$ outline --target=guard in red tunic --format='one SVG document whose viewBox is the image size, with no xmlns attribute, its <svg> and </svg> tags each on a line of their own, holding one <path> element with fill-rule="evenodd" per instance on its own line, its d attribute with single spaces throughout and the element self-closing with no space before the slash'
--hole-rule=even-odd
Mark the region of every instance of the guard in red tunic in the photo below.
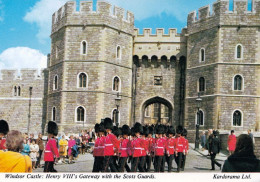
<svg viewBox="0 0 260 182">
<path fill-rule="evenodd" d="M 114 126 L 112 132 L 116 137 L 117 139 L 117 146 L 119 147 L 115 148 L 114 146 L 114 150 L 115 154 L 113 157 L 113 163 L 114 165 L 117 169 L 118 172 L 119 168 L 118 164 L 119 158 L 119 150 L 120 142 L 122 138 L 122 133 L 121 128 L 120 128 L 116 126 Z"/>
<path fill-rule="evenodd" d="M 99 146 L 98 148 L 100 139 L 99 134 L 99 126 L 101 126 L 97 123 L 94 128 L 95 128 L 95 132 L 97 135 L 97 137 L 95 141 L 93 152 L 94 161 L 93 168 L 92 172 L 99 172 L 98 165 L 98 161 L 99 163 L 98 159 L 98 155 L 97 157 Z"/>
<path fill-rule="evenodd" d="M 182 159 L 182 163 L 181 170 L 184 171 L 186 161 L 186 157 L 188 153 L 189 147 L 189 143 L 187 137 L 187 131 L 184 127 L 182 135 L 185 140 L 185 144 L 184 153 L 182 154 L 184 154 Z"/>
<path fill-rule="evenodd" d="M 48 135 L 48 140 L 45 148 L 44 155 L 44 159 L 45 163 L 44 168 L 44 172 L 58 172 L 54 169 L 54 165 L 55 157 L 57 161 L 59 157 L 59 151 L 58 151 L 56 139 L 53 137 L 57 136 L 58 132 L 58 127 L 56 123 L 52 121 L 49 121 L 48 126 L 48 131 L 47 129 Z"/>
<path fill-rule="evenodd" d="M 175 161 L 177 165 L 177 172 L 180 172 L 180 170 L 182 166 L 182 162 L 183 156 L 185 152 L 186 144 L 186 139 L 181 136 L 183 131 L 183 127 L 182 126 L 178 126 L 176 130 L 177 136 L 175 146 Z"/>
<path fill-rule="evenodd" d="M 168 172 L 171 172 L 172 168 L 172 162 L 174 158 L 175 146 L 176 139 L 175 138 L 175 131 L 173 127 L 171 126 L 170 126 L 167 133 L 168 135 L 167 145 L 168 147 L 166 161 L 168 165 Z"/>
<path fill-rule="evenodd" d="M 5 136 L 9 131 L 9 127 L 8 123 L 4 120 L 0 120 L 0 150 L 6 150 L 6 145 L 5 147 L 6 139 L 4 138 Z"/>
<path fill-rule="evenodd" d="M 127 160 L 128 158 L 131 154 L 131 141 L 129 140 L 129 136 L 131 132 L 131 131 L 128 125 L 123 125 L 122 128 L 122 137 L 124 137 L 120 140 L 119 157 L 119 172 L 124 172 L 124 168 L 126 168 L 126 171 L 129 172 L 131 171 L 127 163 Z"/>
<path fill-rule="evenodd" d="M 144 169 L 142 168 L 140 168 L 140 158 L 142 155 L 142 149 L 145 148 L 143 141 L 140 137 L 142 136 L 140 135 L 143 131 L 143 126 L 139 123 L 135 123 L 134 128 L 135 137 L 133 138 L 132 145 L 132 157 L 131 172 L 136 172 L 138 166 L 139 172 L 144 172 Z"/>
<path fill-rule="evenodd" d="M 143 127 L 143 132 L 141 133 L 141 137 L 144 147 L 142 148 L 142 152 L 140 157 L 139 168 L 138 166 L 139 170 L 140 171 L 144 172 L 146 171 L 145 168 L 146 157 L 148 153 L 148 147 L 149 143 L 147 139 L 145 138 L 148 136 L 149 132 L 148 127 Z"/>
<path fill-rule="evenodd" d="M 154 139 L 152 135 L 153 135 L 154 130 L 152 126 L 149 126 L 148 129 L 148 137 L 147 135 L 146 139 L 148 146 L 148 152 L 146 157 L 146 161 L 145 170 L 146 172 L 150 172 L 151 165 L 152 159 L 152 155 Z"/>
<path fill-rule="evenodd" d="M 155 161 L 154 165 L 155 169 L 155 172 L 162 172 L 163 159 L 166 151 L 167 151 L 167 142 L 163 137 L 164 130 L 164 126 L 162 125 L 158 125 L 155 130 L 156 136 L 154 150 L 155 157 L 154 161 Z"/>
<path fill-rule="evenodd" d="M 114 164 L 113 161 L 113 156 L 117 154 L 115 153 L 118 149 L 119 145 L 118 146 L 118 141 L 115 135 L 113 133 L 112 135 L 113 124 L 112 120 L 109 118 L 105 118 L 104 122 L 104 126 L 106 131 L 105 143 L 104 146 L 105 146 L 104 151 L 104 164 L 102 172 L 109 172 L 109 167 L 112 173 L 113 172 L 118 172 L 118 170 Z"/>
<path fill-rule="evenodd" d="M 96 153 L 96 157 L 98 165 L 98 172 L 102 172 L 104 165 L 104 157 L 105 141 L 105 137 L 106 139 L 105 132 L 104 123 L 102 123 L 104 122 L 100 123 L 99 128 L 99 139 L 98 148 Z"/>
</svg>

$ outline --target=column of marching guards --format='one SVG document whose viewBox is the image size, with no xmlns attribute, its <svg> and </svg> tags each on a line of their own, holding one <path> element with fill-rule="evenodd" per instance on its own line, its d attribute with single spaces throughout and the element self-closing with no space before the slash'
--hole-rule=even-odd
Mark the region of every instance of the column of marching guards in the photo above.
<svg viewBox="0 0 260 182">
<path fill-rule="evenodd" d="M 177 172 L 184 171 L 186 158 L 189 148 L 188 141 L 186 138 L 187 134 L 187 130 L 181 126 L 177 126 L 176 130 L 171 126 L 160 125 L 150 126 L 143 126 L 139 123 L 136 123 L 131 129 L 128 125 L 124 125 L 120 128 L 113 126 L 113 122 L 110 118 L 106 118 L 102 123 L 94 125 L 97 136 L 93 152 L 94 159 L 93 172 L 124 172 L 125 170 L 128 172 L 151 172 L 151 164 L 153 164 L 155 172 L 164 172 L 166 162 L 168 166 L 168 172 L 172 172 L 172 162 L 174 158 L 177 165 Z"/>
</svg>

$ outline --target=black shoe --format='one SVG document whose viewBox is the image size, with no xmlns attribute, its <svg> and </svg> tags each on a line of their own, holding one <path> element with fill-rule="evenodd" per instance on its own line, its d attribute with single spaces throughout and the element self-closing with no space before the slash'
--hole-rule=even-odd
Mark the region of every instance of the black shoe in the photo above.
<svg viewBox="0 0 260 182">
<path fill-rule="evenodd" d="M 214 170 L 216 169 L 212 169 L 210 170 Z"/>
<path fill-rule="evenodd" d="M 221 171 L 222 168 L 222 165 L 219 166 Z"/>
</svg>

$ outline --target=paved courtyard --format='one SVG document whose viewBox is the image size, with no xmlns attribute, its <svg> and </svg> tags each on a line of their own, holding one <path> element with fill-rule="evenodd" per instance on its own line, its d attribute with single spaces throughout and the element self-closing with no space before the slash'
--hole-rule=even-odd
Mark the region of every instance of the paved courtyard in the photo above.
<svg viewBox="0 0 260 182">
<path fill-rule="evenodd" d="M 220 172 L 220 171 L 219 167 L 215 166 L 216 170 L 215 171 L 211 171 L 211 163 L 210 158 L 211 157 L 207 156 L 207 151 L 200 151 L 202 150 L 197 151 L 193 150 L 194 144 L 191 144 L 190 147 L 189 153 L 186 160 L 185 170 L 184 172 L 208 173 Z M 88 153 L 83 155 L 79 155 L 79 158 L 72 164 L 59 164 L 55 165 L 55 169 L 59 172 L 83 172 L 88 173 L 92 171 L 93 163 L 93 155 Z M 221 153 L 217 155 L 217 160 L 223 165 L 224 161 L 227 157 L 227 155 L 221 152 Z M 173 172 L 177 170 L 176 167 L 177 167 L 175 161 L 173 161 Z M 33 171 L 35 172 L 43 172 L 43 168 L 39 168 L 35 170 Z M 167 167 L 167 162 L 166 164 L 166 169 Z M 167 171 L 167 169 L 164 170 Z"/>
</svg>

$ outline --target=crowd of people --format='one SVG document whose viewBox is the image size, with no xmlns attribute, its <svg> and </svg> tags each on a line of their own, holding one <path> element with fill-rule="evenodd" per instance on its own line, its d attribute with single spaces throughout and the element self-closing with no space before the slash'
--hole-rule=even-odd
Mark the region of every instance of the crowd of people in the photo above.
<svg viewBox="0 0 260 182">
<path fill-rule="evenodd" d="M 152 163 L 155 172 L 164 172 L 165 168 L 171 173 L 174 159 L 177 167 L 177 172 L 183 171 L 185 168 L 186 157 L 189 150 L 189 143 L 187 139 L 187 130 L 181 126 L 177 126 L 176 131 L 172 126 L 168 126 L 160 124 L 158 125 L 144 126 L 139 123 L 135 123 L 131 129 L 127 124 L 120 127 L 114 126 L 111 118 L 106 118 L 103 122 L 95 125 L 95 130 L 83 131 L 78 135 L 70 135 L 66 134 L 58 136 L 58 127 L 56 123 L 51 121 L 48 123 L 47 132 L 48 132 L 47 141 L 44 141 L 40 133 L 36 140 L 34 135 L 22 134 L 20 131 L 14 130 L 9 131 L 8 123 L 4 120 L 0 120 L 0 172 L 29 172 L 38 167 L 44 167 L 44 172 L 57 172 L 54 168 L 54 163 L 66 163 L 67 158 L 69 164 L 76 160 L 79 153 L 83 154 L 91 147 L 87 144 L 93 141 L 93 153 L 94 159 L 93 172 L 151 172 Z M 207 149 L 211 159 L 212 170 L 215 170 L 215 165 L 222 168 L 222 172 L 260 172 L 260 162 L 254 154 L 254 138 L 250 129 L 247 134 L 242 134 L 236 138 L 235 133 L 232 129 L 227 142 L 230 155 L 225 161 L 223 166 L 215 159 L 220 150 L 220 141 L 219 132 L 215 130 L 209 129 L 207 137 L 204 131 L 201 137 L 201 143 L 203 150 Z M 44 164 L 45 165 L 41 166 L 41 160 L 43 154 Z"/>
</svg>

